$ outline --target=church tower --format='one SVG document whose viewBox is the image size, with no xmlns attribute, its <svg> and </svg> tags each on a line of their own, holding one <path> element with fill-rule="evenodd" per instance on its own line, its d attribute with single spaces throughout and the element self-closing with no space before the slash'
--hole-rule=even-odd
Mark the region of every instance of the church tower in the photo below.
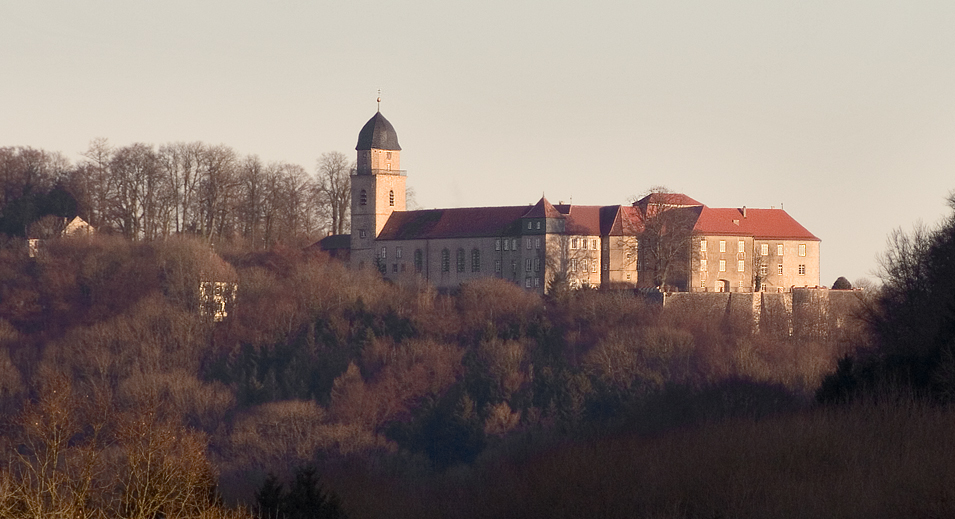
<svg viewBox="0 0 955 519">
<path fill-rule="evenodd" d="M 374 267 L 376 255 L 375 240 L 393 211 L 406 211 L 406 172 L 400 169 L 400 147 L 392 124 L 378 111 L 363 127 L 359 134 L 357 147 L 357 166 L 351 177 L 351 264 L 360 268 Z"/>
</svg>

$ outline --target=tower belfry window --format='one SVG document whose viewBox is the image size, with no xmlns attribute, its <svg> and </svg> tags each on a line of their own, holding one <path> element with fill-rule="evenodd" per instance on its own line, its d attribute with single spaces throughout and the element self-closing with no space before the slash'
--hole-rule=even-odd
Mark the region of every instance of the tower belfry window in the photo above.
<svg viewBox="0 0 955 519">
<path fill-rule="evenodd" d="M 362 189 L 360 192 L 359 202 L 361 206 L 363 206 L 367 205 L 367 194 L 366 190 Z"/>
<path fill-rule="evenodd" d="M 394 192 L 392 189 L 389 193 L 389 204 L 390 206 L 394 206 L 395 204 L 395 197 Z"/>
</svg>

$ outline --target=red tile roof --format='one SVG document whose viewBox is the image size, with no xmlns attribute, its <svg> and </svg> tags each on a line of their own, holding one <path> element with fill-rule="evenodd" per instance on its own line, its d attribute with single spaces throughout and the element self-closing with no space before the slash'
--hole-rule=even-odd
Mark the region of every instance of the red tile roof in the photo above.
<svg viewBox="0 0 955 519">
<path fill-rule="evenodd" d="M 682 193 L 670 193 L 656 192 L 645 196 L 632 205 L 644 208 L 649 204 L 680 207 L 695 206 L 701 206 L 703 204 Z"/>
<path fill-rule="evenodd" d="M 559 218 L 561 214 L 546 198 L 542 197 L 535 206 L 522 216 L 528 218 Z"/>
<path fill-rule="evenodd" d="M 694 222 L 693 230 L 696 234 L 751 236 L 760 239 L 796 239 L 820 241 L 782 209 L 747 209 L 745 219 L 741 208 L 709 208 L 682 194 L 652 194 L 631 206 L 587 206 L 563 204 L 552 205 L 543 197 L 533 206 L 459 208 L 393 212 L 377 239 L 383 240 L 398 240 L 503 236 L 521 234 L 521 218 L 562 218 L 565 223 L 565 233 L 575 235 L 604 236 L 637 235 L 644 230 L 645 212 L 649 207 L 639 203 L 652 200 L 655 205 L 650 208 L 652 214 L 661 210 L 687 212 L 687 218 L 679 221 Z"/>
<path fill-rule="evenodd" d="M 565 214 L 565 233 L 575 235 L 584 235 L 597 236 L 601 235 L 601 206 L 594 206 L 566 205 L 566 212 L 560 211 Z M 558 210 L 562 209 L 558 206 Z"/>
<path fill-rule="evenodd" d="M 735 235 L 752 236 L 758 239 L 801 239 L 813 241 L 820 240 L 782 209 L 746 209 L 746 217 L 743 216 L 743 209 L 731 208 L 711 208 L 704 206 L 694 228 L 695 233 L 713 235 Z"/>
<path fill-rule="evenodd" d="M 528 212 L 529 206 L 512 206 L 508 207 L 489 207 L 438 209 L 411 211 L 396 211 L 391 215 L 377 239 L 382 240 L 399 240 L 499 236 L 517 233 L 520 218 Z"/>
</svg>

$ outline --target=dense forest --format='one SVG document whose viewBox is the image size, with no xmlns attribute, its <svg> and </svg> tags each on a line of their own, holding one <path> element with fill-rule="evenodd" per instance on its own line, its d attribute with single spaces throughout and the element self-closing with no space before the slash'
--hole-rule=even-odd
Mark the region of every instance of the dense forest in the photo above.
<svg viewBox="0 0 955 519">
<path fill-rule="evenodd" d="M 731 314 L 716 315 L 656 304 L 631 291 L 554 289 L 543 299 L 503 280 L 485 279 L 442 294 L 427 286 L 387 284 L 376 272 L 354 271 L 321 253 L 302 248 L 310 231 L 272 234 L 260 218 L 243 211 L 241 195 L 219 204 L 207 193 L 185 203 L 179 193 L 155 216 L 138 204 L 138 216 L 120 210 L 114 178 L 100 207 L 71 186 L 79 169 L 35 149 L 4 149 L 3 160 L 52 168 L 49 174 L 32 167 L 3 169 L 39 175 L 4 191 L 2 214 L 7 236 L 0 246 L 0 436 L 0 517 L 675 517 L 952 516 L 955 499 L 955 413 L 948 406 L 955 383 L 955 216 L 933 227 L 895 235 L 883 259 L 883 284 L 860 294 L 860 310 L 840 332 L 801 337 L 736 322 Z M 91 237 L 51 238 L 33 258 L 22 240 L 45 215 L 65 216 L 82 213 L 106 232 Z M 199 283 L 225 280 L 239 287 L 221 322 L 202 312 Z M 134 146 L 108 152 L 106 179 L 133 147 L 163 163 L 163 152 Z"/>
</svg>

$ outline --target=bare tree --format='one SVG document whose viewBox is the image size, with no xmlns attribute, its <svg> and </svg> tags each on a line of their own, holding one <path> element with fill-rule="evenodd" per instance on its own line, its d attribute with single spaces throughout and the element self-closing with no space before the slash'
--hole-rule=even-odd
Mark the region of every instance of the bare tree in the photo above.
<svg viewBox="0 0 955 519">
<path fill-rule="evenodd" d="M 683 195 L 659 186 L 653 188 L 633 205 L 640 210 L 643 221 L 643 229 L 639 236 L 637 253 L 632 256 L 638 257 L 643 271 L 649 275 L 653 285 L 665 290 L 672 288 L 687 289 L 692 251 L 691 243 L 695 224 L 699 216 L 701 207 Z"/>
<path fill-rule="evenodd" d="M 234 150 L 224 145 L 206 148 L 202 154 L 200 165 L 201 178 L 199 186 L 200 228 L 201 234 L 207 238 L 221 238 L 228 235 L 235 223 L 234 216 L 237 203 L 240 184 L 237 168 L 237 157 Z"/>
<path fill-rule="evenodd" d="M 349 226 L 348 218 L 350 207 L 350 175 L 353 165 L 343 153 L 335 151 L 322 154 L 318 161 L 318 176 L 317 189 L 322 203 L 326 205 L 331 215 L 332 226 L 331 233 L 336 234 L 344 234 Z"/>
</svg>

